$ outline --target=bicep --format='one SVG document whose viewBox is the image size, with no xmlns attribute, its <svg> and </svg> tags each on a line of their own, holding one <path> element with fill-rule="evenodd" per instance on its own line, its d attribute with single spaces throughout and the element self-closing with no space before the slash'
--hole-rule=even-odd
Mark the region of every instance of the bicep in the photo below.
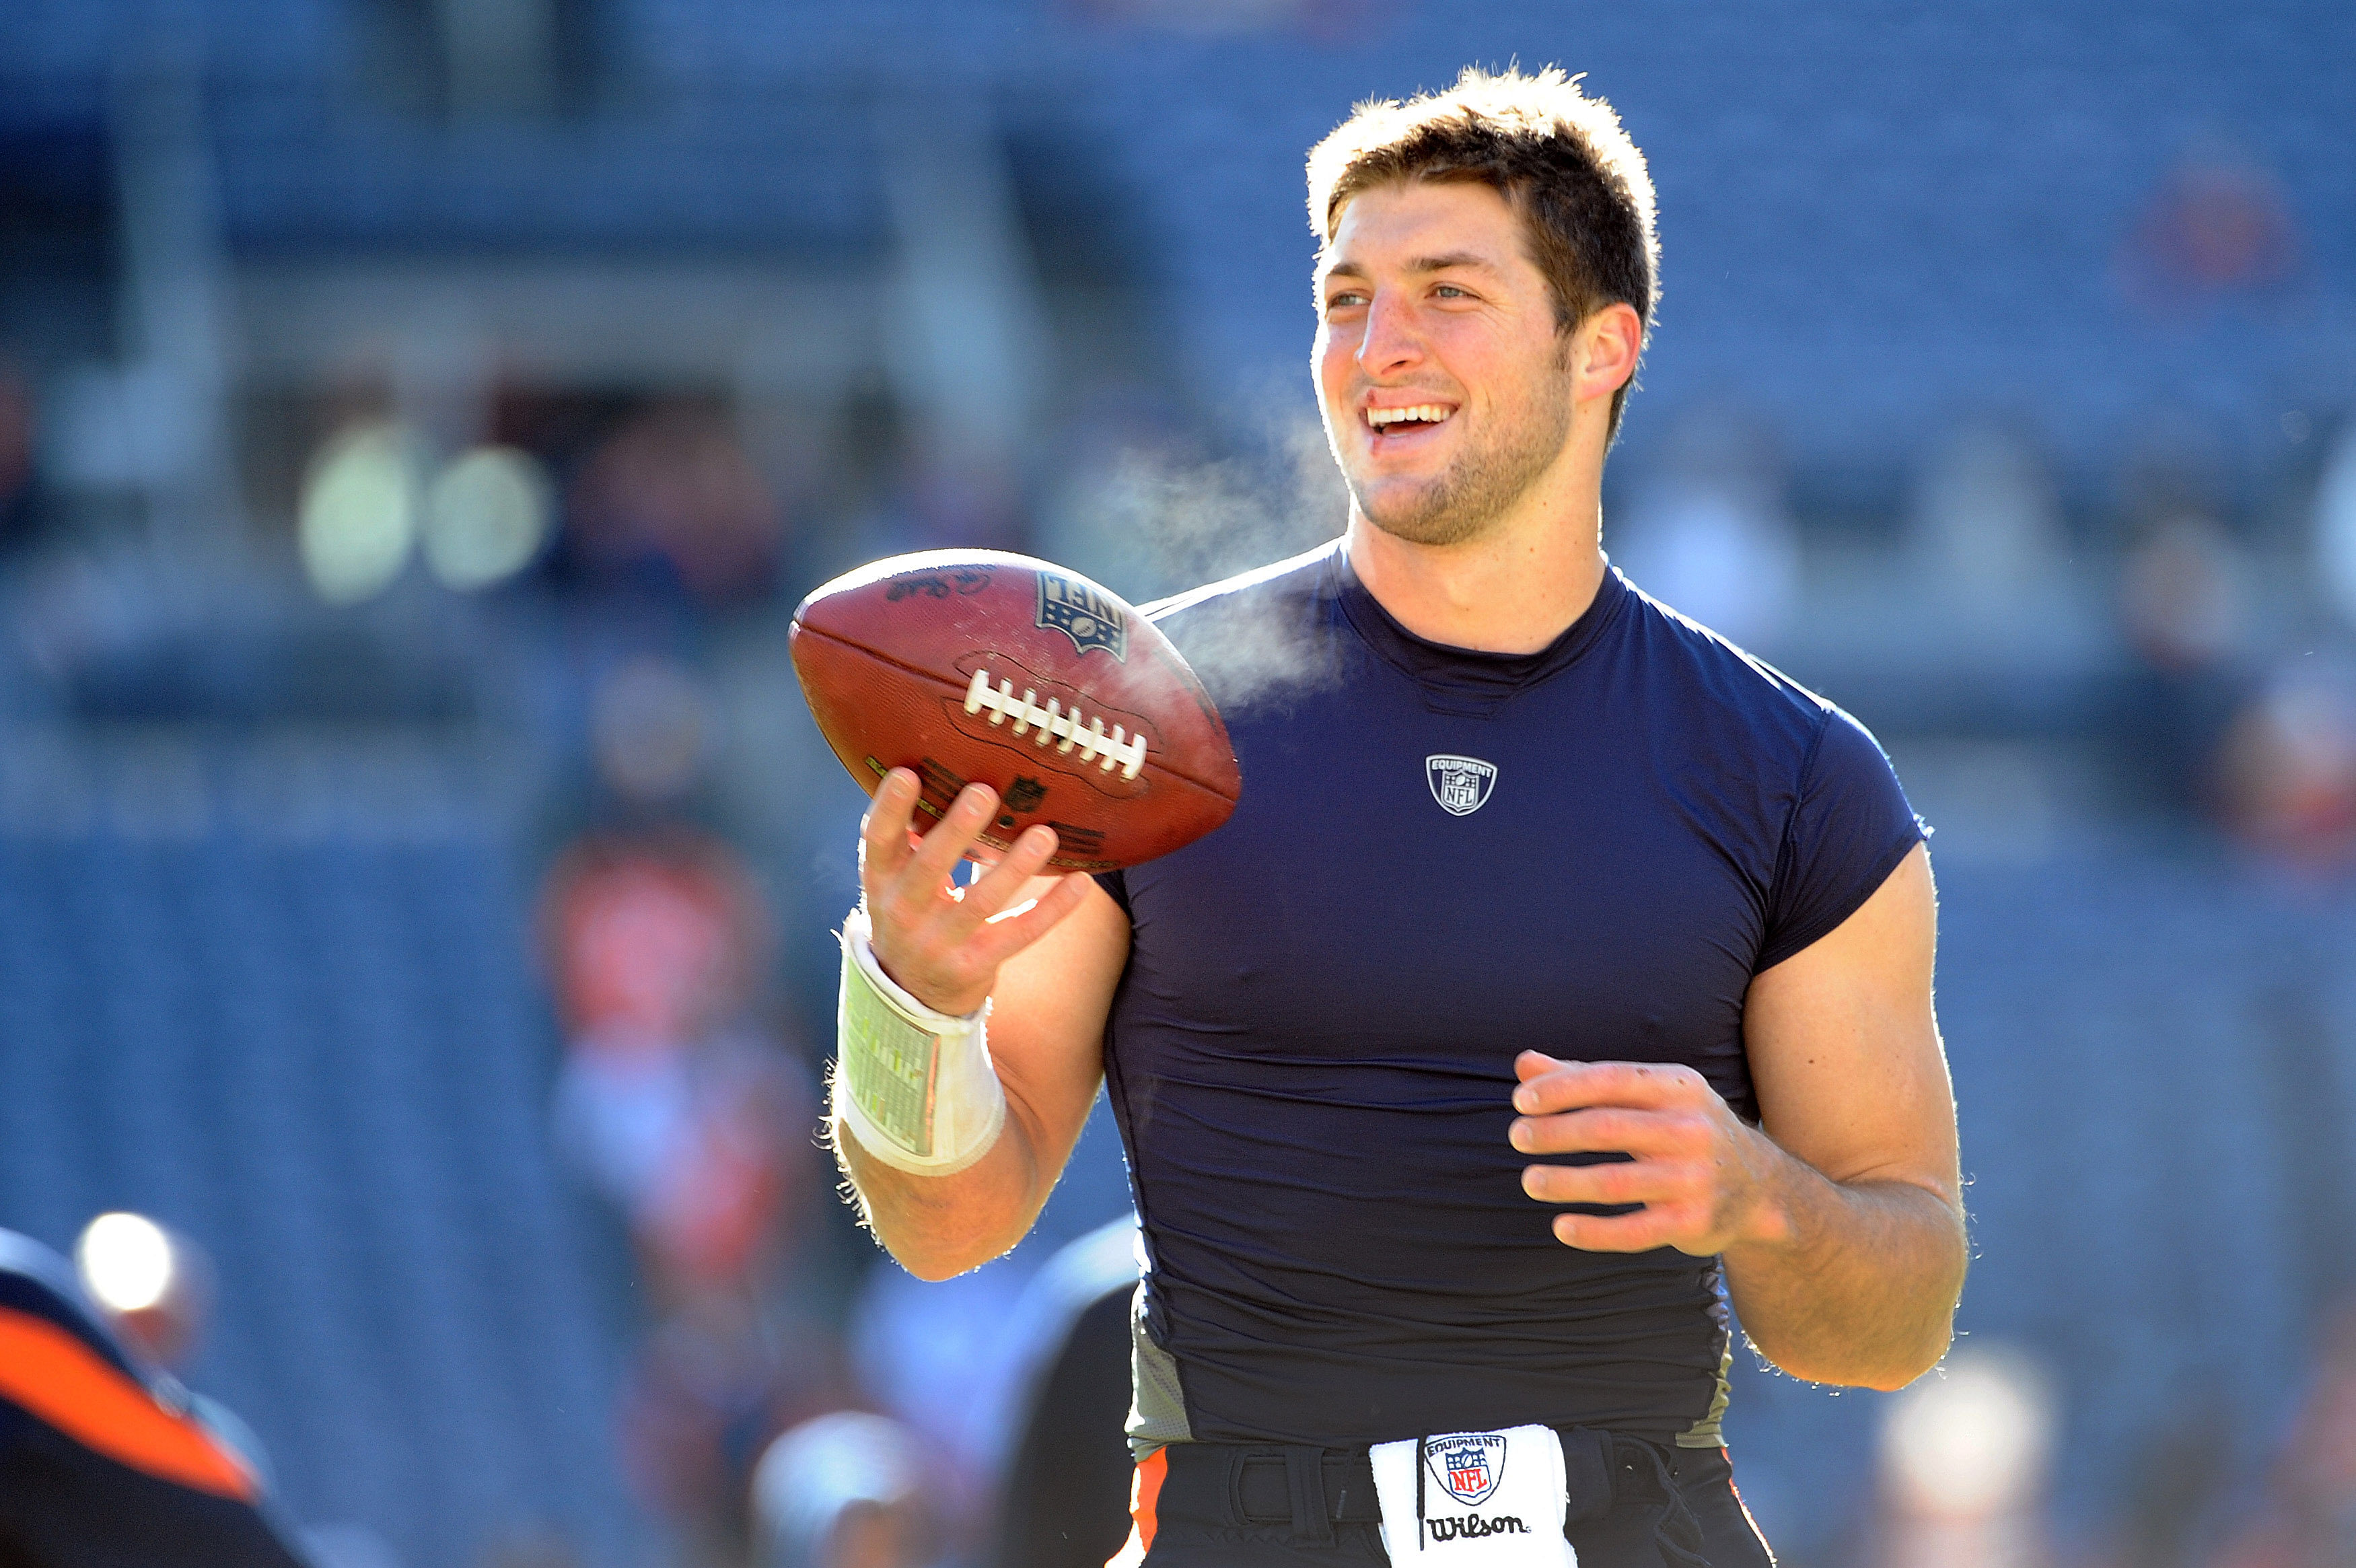
<svg viewBox="0 0 2356 1568">
<path fill-rule="evenodd" d="M 1130 930 L 1127 915 L 1101 886 L 1091 886 L 1081 904 L 1028 948 L 1005 961 L 994 983 L 988 1036 L 991 1057 L 1012 1107 L 1024 1116 L 1045 1169 L 1058 1172 L 1083 1128 L 1101 1081 L 1103 1036 L 1113 996 L 1128 959 Z M 1025 896 L 1035 896 L 1054 883 L 1039 878 Z"/>
<path fill-rule="evenodd" d="M 1779 1145 L 1836 1182 L 1902 1181 L 1934 1191 L 1951 1203 L 1960 1200 L 1953 1092 L 1932 1006 L 1936 901 L 1925 848 L 1918 843 L 1868 900 L 1830 933 L 1753 978 L 1745 1002 L 1744 1039 L 1764 1128 Z"/>
</svg>

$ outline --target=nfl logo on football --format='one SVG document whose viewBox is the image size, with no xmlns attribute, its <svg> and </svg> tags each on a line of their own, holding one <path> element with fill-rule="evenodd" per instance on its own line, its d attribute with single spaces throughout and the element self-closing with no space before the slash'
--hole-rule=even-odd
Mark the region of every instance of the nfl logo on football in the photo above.
<svg viewBox="0 0 2356 1568">
<path fill-rule="evenodd" d="M 1494 765 L 1476 758 L 1447 755 L 1432 755 L 1426 758 L 1428 784 L 1436 801 L 1451 815 L 1466 816 L 1480 809 L 1489 798 L 1498 771 Z"/>
<path fill-rule="evenodd" d="M 1036 623 L 1040 628 L 1063 631 L 1080 653 L 1100 649 L 1122 662 L 1126 661 L 1127 628 L 1123 613 L 1119 606 L 1084 584 L 1044 571 L 1037 575 L 1038 610 Z"/>
</svg>

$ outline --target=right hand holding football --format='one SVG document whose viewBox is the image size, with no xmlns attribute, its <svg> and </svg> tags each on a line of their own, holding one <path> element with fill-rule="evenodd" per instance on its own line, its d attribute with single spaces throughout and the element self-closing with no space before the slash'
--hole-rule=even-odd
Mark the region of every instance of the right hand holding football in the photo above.
<svg viewBox="0 0 2356 1568">
<path fill-rule="evenodd" d="M 875 958 L 894 982 L 928 1006 L 953 1015 L 972 1013 L 988 999 L 1001 965 L 1045 934 L 1087 898 L 1091 880 L 1084 872 L 1064 875 L 1023 904 L 1029 886 L 1056 849 L 1055 833 L 1044 825 L 1027 829 L 998 863 L 963 889 L 951 884 L 951 872 L 970 852 L 999 805 L 997 795 L 985 785 L 969 785 L 921 840 L 914 836 L 913 819 L 921 787 L 913 770 L 895 768 L 879 785 L 862 825 L 860 859 L 863 902 L 870 914 Z"/>
</svg>

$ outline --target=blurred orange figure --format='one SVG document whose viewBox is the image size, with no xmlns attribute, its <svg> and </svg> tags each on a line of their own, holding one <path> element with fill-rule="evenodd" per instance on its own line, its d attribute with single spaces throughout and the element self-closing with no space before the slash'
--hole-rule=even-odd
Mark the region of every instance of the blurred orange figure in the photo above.
<svg viewBox="0 0 2356 1568">
<path fill-rule="evenodd" d="M 792 1132 L 814 1117 L 809 1093 L 749 1018 L 757 958 L 767 941 L 767 915 L 749 879 L 724 845 L 681 829 L 645 837 L 590 839 L 567 854 L 552 875 L 544 915 L 550 961 L 569 1043 L 557 1090 L 559 1130 L 589 1176 L 624 1211 L 655 1270 L 659 1290 L 672 1298 L 747 1281 L 768 1255 L 795 1176 Z"/>
<path fill-rule="evenodd" d="M 680 401 L 654 405 L 622 424 L 590 457 L 573 490 L 572 510 L 582 557 L 599 570 L 626 575 L 649 567 L 670 574 L 697 598 L 727 601 L 766 587 L 773 574 L 782 537 L 782 518 L 776 499 L 722 413 L 694 403 Z"/>
</svg>

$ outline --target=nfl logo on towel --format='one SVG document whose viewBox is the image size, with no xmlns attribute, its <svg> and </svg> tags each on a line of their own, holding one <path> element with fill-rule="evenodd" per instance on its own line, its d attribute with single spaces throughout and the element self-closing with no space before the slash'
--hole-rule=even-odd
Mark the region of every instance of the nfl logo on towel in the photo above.
<svg viewBox="0 0 2356 1568">
<path fill-rule="evenodd" d="M 1465 816 L 1478 811 L 1488 800 L 1498 771 L 1494 765 L 1480 759 L 1459 756 L 1433 755 L 1426 758 L 1428 784 L 1436 801 L 1451 815 Z"/>
<path fill-rule="evenodd" d="M 1470 1507 L 1486 1500 L 1499 1485 L 1508 1441 L 1503 1434 L 1466 1434 L 1431 1440 L 1427 1449 L 1427 1462 L 1435 1478 L 1456 1502 Z"/>
</svg>

